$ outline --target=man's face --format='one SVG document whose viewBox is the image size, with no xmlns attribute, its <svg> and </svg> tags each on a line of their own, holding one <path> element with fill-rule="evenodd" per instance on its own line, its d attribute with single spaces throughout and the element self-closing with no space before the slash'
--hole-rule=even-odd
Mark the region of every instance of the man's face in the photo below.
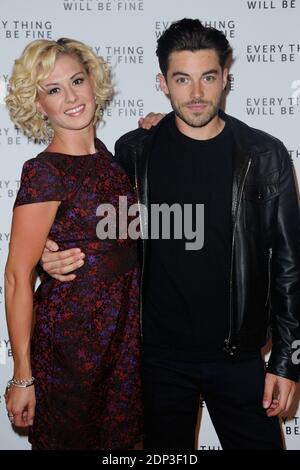
<svg viewBox="0 0 300 470">
<path fill-rule="evenodd" d="M 222 71 L 217 54 L 214 49 L 205 49 L 194 51 L 185 51 L 173 52 L 169 57 L 168 69 L 166 78 L 161 74 L 159 74 L 160 86 L 163 92 L 169 97 L 173 109 L 182 128 L 190 127 L 197 128 L 202 128 L 208 124 L 218 115 L 223 91 L 227 83 L 228 69 Z"/>
</svg>

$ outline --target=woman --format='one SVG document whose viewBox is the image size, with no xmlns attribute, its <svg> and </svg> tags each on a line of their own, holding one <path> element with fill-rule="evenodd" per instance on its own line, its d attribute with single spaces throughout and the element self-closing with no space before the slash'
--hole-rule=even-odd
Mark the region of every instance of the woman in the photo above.
<svg viewBox="0 0 300 470">
<path fill-rule="evenodd" d="M 15 64 L 6 101 L 13 122 L 32 138 L 49 140 L 47 148 L 35 158 L 24 163 L 21 184 L 14 207 L 9 254 L 5 271 L 5 283 L 7 320 L 14 361 L 14 373 L 6 395 L 6 403 L 9 419 L 17 426 L 29 426 L 29 438 L 33 449 L 130 449 L 141 439 L 141 402 L 139 364 L 138 277 L 135 242 L 129 239 L 99 240 L 96 234 L 97 218 L 96 211 L 100 203 L 109 203 L 116 207 L 119 195 L 127 196 L 128 205 L 135 203 L 135 197 L 125 173 L 113 162 L 110 154 L 102 142 L 95 138 L 95 125 L 101 120 L 103 107 L 111 94 L 111 81 L 105 62 L 83 43 L 68 38 L 56 41 L 38 40 L 29 44 Z M 48 236 L 58 241 L 61 248 L 72 248 L 80 243 L 86 254 L 84 265 L 73 282 L 62 283 L 48 276 L 43 279 L 36 293 L 32 294 L 32 276 Z"/>
</svg>

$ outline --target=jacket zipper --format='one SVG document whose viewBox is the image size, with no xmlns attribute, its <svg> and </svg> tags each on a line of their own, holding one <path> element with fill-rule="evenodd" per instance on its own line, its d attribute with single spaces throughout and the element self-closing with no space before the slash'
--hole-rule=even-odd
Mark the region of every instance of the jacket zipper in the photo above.
<svg viewBox="0 0 300 470">
<path fill-rule="evenodd" d="M 140 217 L 140 228 L 142 239 L 142 263 L 140 279 L 139 303 L 139 316 L 140 332 L 141 340 L 143 340 L 142 319 L 143 301 L 142 296 L 143 280 L 144 276 L 145 258 L 145 251 L 143 239 L 143 227 L 141 209 L 141 204 L 139 196 L 139 191 L 137 175 L 137 171 L 136 164 L 137 164 L 136 155 L 135 156 L 135 187 L 137 198 Z"/>
<path fill-rule="evenodd" d="M 270 247 L 268 251 L 268 285 L 267 296 L 265 304 L 265 308 L 268 304 L 270 296 L 271 278 L 271 270 L 272 252 L 272 248 Z"/>
<path fill-rule="evenodd" d="M 139 195 L 138 175 L 137 162 L 137 155 L 135 150 L 135 161 L 134 165 L 135 175 L 135 182 L 136 190 L 138 205 L 140 216 L 140 224 L 142 240 L 142 263 L 140 279 L 140 301 L 139 303 L 140 309 L 139 313 L 140 317 L 140 333 L 141 341 L 143 341 L 143 327 L 142 329 L 143 322 L 142 318 L 143 314 L 143 296 L 142 296 L 144 280 L 145 264 L 146 253 L 145 246 L 145 240 L 149 237 L 148 229 L 149 231 L 148 219 L 147 222 L 147 231 L 144 235 L 143 230 L 143 212 Z M 150 148 L 147 151 L 147 166 L 148 164 L 148 159 L 150 152 Z M 149 206 L 146 207 L 147 213 L 147 217 L 149 216 L 148 212 Z M 158 127 L 159 129 L 160 124 L 156 128 L 156 133 Z M 146 180 L 147 178 L 147 169 L 146 171 Z"/>
<path fill-rule="evenodd" d="M 252 161 L 252 158 L 249 158 L 246 171 L 243 180 L 240 193 L 240 197 L 239 197 L 236 211 L 236 215 L 233 232 L 231 250 L 230 278 L 230 296 L 229 301 L 230 315 L 229 322 L 230 320 L 229 327 L 229 331 L 228 336 L 225 340 L 225 350 L 229 353 L 230 357 L 234 355 L 236 349 L 235 345 L 230 346 L 230 344 L 232 333 L 232 325 L 233 321 L 232 316 L 233 316 L 232 309 L 232 286 L 233 282 L 232 278 L 233 272 L 233 263 L 234 253 L 235 235 L 236 229 L 238 216 L 242 197 L 245 183 Z"/>
</svg>

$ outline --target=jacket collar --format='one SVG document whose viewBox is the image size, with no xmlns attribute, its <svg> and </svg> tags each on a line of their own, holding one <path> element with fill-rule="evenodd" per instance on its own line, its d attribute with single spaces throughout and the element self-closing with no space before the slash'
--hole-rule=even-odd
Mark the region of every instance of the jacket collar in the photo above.
<svg viewBox="0 0 300 470">
<path fill-rule="evenodd" d="M 223 111 L 219 109 L 219 116 L 229 125 L 233 135 L 235 146 L 235 151 L 233 157 L 233 191 L 237 196 L 238 187 L 244 173 L 244 170 L 248 163 L 250 158 L 265 151 L 262 145 L 256 145 L 257 139 L 253 139 L 253 131 L 248 125 L 237 119 L 227 114 Z M 165 123 L 174 118 L 175 114 L 173 110 L 165 116 L 159 123 L 158 125 L 154 127 L 149 131 L 150 143 L 150 148 L 148 148 L 148 155 L 145 163 L 147 166 L 148 159 L 153 143 L 158 132 L 163 127 Z"/>
<path fill-rule="evenodd" d="M 219 115 L 230 127 L 232 131 L 237 150 L 239 154 L 249 155 L 253 156 L 254 154 L 263 152 L 265 149 L 254 144 L 253 138 L 251 138 L 252 130 L 248 125 L 241 121 L 229 115 L 223 111 L 219 109 Z M 169 120 L 174 119 L 175 115 L 174 110 L 165 116 L 160 122 L 149 131 L 149 135 L 154 137 L 162 126 Z"/>
</svg>

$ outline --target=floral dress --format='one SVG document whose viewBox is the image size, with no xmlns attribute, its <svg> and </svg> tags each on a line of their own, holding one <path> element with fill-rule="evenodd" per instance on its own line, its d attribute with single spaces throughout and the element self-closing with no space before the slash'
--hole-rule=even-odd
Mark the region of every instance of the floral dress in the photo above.
<svg viewBox="0 0 300 470">
<path fill-rule="evenodd" d="M 43 152 L 24 164 L 20 188 L 14 206 L 54 200 L 61 201 L 48 237 L 57 242 L 60 250 L 79 246 L 86 255 L 84 265 L 75 271 L 76 279 L 70 282 L 60 282 L 46 275 L 42 275 L 42 281 L 34 296 L 35 327 L 33 331 L 31 355 L 37 402 L 34 423 L 29 432 L 29 438 L 33 449 L 66 449 L 111 450 L 131 448 L 141 437 L 142 417 L 140 375 L 140 338 L 138 313 L 139 277 L 136 242 L 129 238 L 99 240 L 96 231 L 98 222 L 97 207 L 101 204 L 109 204 L 115 208 L 118 220 L 119 196 L 126 196 L 128 207 L 136 202 L 129 180 L 123 171 L 113 160 L 107 149 L 100 141 L 96 140 L 97 153 L 91 155 L 73 156 L 59 153 Z"/>
</svg>

